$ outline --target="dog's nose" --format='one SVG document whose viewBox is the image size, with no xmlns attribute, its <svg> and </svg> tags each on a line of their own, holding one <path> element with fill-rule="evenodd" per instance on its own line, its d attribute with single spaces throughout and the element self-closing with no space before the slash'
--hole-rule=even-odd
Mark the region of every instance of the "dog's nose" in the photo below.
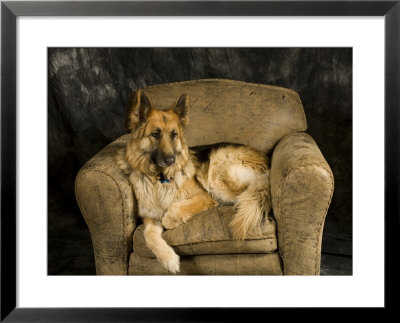
<svg viewBox="0 0 400 323">
<path fill-rule="evenodd" d="M 166 156 L 164 160 L 165 164 L 168 166 L 172 165 L 175 161 L 175 157 L 173 156 Z"/>
</svg>

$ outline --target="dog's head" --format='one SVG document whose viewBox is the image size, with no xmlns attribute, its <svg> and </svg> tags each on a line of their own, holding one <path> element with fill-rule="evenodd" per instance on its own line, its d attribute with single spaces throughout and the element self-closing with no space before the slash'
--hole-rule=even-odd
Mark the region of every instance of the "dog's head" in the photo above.
<svg viewBox="0 0 400 323">
<path fill-rule="evenodd" d="M 170 173 L 176 171 L 181 168 L 182 158 L 187 159 L 187 147 L 184 141 L 184 127 L 188 122 L 188 96 L 184 94 L 180 96 L 172 106 L 166 110 L 160 110 L 153 107 L 149 98 L 145 92 L 140 90 L 133 94 L 128 104 L 126 120 L 126 127 L 132 134 L 132 149 L 130 153 L 137 157 L 131 159 L 135 161 L 134 167 L 143 170 L 146 168 L 146 173 Z M 144 165 L 137 165 L 138 162 Z"/>
</svg>

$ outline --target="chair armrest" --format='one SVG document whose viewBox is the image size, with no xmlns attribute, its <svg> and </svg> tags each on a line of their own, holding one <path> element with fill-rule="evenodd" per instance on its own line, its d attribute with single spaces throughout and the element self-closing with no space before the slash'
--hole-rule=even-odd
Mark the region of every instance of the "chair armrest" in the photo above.
<svg viewBox="0 0 400 323">
<path fill-rule="evenodd" d="M 320 271 L 321 247 L 322 232 L 326 214 L 331 201 L 334 188 L 334 181 L 332 171 L 312 137 L 305 133 L 293 133 L 283 138 L 276 147 L 273 153 L 271 167 L 271 190 L 273 210 L 277 225 L 279 249 L 283 263 L 284 275 L 319 275 Z"/>
<path fill-rule="evenodd" d="M 122 136 L 104 148 L 85 164 L 77 174 L 75 182 L 75 192 L 78 204 L 90 231 L 95 255 L 96 271 L 97 275 L 126 275 L 128 271 L 128 258 L 132 250 L 132 237 L 136 224 L 134 216 L 134 209 L 135 205 L 132 189 L 127 179 L 118 166 L 116 156 L 125 148 L 126 136 Z"/>
</svg>

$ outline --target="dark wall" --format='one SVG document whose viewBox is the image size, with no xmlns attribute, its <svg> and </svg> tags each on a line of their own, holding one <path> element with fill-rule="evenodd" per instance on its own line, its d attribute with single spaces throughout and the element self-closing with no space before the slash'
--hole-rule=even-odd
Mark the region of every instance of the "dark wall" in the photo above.
<svg viewBox="0 0 400 323">
<path fill-rule="evenodd" d="M 219 49 L 195 48 L 172 49 L 162 48 L 149 49 L 145 48 L 53 48 L 48 50 L 48 151 L 49 193 L 49 274 L 94 274 L 94 265 L 89 234 L 75 201 L 74 192 L 74 178 L 80 167 L 105 145 L 125 133 L 124 125 L 125 105 L 132 91 L 148 85 L 205 78 L 222 78 L 287 87 L 297 91 L 302 99 L 308 123 L 308 133 L 315 139 L 333 171 L 335 179 L 335 191 L 327 217 L 324 233 L 323 251 L 328 253 L 351 254 L 352 216 L 352 48 L 223 48 Z"/>
</svg>

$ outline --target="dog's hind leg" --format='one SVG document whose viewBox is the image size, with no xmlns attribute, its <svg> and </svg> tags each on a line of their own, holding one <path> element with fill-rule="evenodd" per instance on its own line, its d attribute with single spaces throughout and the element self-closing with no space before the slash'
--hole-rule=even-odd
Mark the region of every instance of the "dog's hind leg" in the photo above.
<svg viewBox="0 0 400 323">
<path fill-rule="evenodd" d="M 170 246 L 168 246 L 164 239 L 161 236 L 163 230 L 162 226 L 160 222 L 156 220 L 148 218 L 144 218 L 144 237 L 148 247 L 154 253 L 157 258 L 161 263 L 168 271 L 172 273 L 176 273 L 180 271 L 180 258 Z"/>
</svg>

